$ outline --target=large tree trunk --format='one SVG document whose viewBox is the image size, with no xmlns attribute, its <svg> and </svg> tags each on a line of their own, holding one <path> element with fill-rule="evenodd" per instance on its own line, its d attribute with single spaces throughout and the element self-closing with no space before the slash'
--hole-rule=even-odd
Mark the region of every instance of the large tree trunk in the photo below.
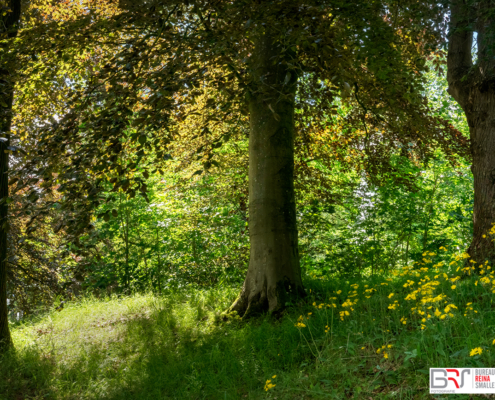
<svg viewBox="0 0 495 400">
<path fill-rule="evenodd" d="M 277 312 L 284 308 L 287 303 L 305 295 L 302 283 L 298 251 L 298 242 L 293 178 L 294 162 L 294 101 L 297 78 L 295 72 L 290 72 L 285 61 L 281 56 L 281 45 L 268 32 L 256 39 L 253 57 L 253 79 L 258 88 L 249 101 L 250 117 L 249 162 L 249 214 L 250 258 L 248 272 L 240 294 L 230 309 L 242 315 L 265 311 Z"/>
<path fill-rule="evenodd" d="M 8 177 L 9 157 L 8 148 L 10 144 L 10 133 L 12 117 L 13 91 L 13 83 L 11 78 L 11 74 L 5 65 L 0 65 L 0 139 L 0 158 L 0 354 L 12 345 L 8 322 L 7 291 L 7 259 L 8 255 L 7 246 L 8 222 Z M 9 5 L 11 10 L 1 19 L 0 34 L 0 38 L 13 37 L 17 35 L 17 26 L 19 21 L 21 10 L 21 0 L 11 0 Z"/>
<path fill-rule="evenodd" d="M 449 87 L 448 91 L 455 99 L 463 109 L 467 118 L 470 134 L 472 162 L 472 170 L 474 181 L 473 238 L 468 250 L 472 259 L 478 263 L 488 261 L 491 265 L 495 265 L 495 249 L 493 240 L 495 236 L 489 233 L 495 221 L 495 73 L 492 53 L 494 49 L 495 42 L 493 34 L 495 30 L 493 17 L 489 17 L 495 11 L 495 7 L 489 0 L 481 1 L 472 6 L 467 5 L 465 1 L 455 0 L 451 7 L 451 26 L 449 35 L 448 58 L 448 72 L 447 76 Z M 473 30 L 473 21 L 477 35 L 478 59 L 474 67 L 472 60 Z"/>
</svg>

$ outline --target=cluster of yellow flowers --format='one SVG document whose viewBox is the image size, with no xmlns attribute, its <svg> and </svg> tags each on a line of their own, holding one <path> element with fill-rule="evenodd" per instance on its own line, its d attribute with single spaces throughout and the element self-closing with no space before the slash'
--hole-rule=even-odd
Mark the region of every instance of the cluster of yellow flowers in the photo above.
<svg viewBox="0 0 495 400">
<path fill-rule="evenodd" d="M 339 314 L 341 320 L 343 321 L 345 317 L 350 315 L 351 314 L 347 311 L 340 311 Z"/>
<path fill-rule="evenodd" d="M 451 313 L 450 312 L 452 308 L 454 309 L 458 309 L 456 308 L 458 307 L 453 304 L 450 304 L 445 307 L 444 312 L 450 316 L 451 317 L 455 316 Z"/>
<path fill-rule="evenodd" d="M 410 267 L 406 267 L 400 272 L 396 272 L 395 275 L 400 277 L 405 276 L 420 278 L 418 282 L 408 279 L 403 286 L 405 288 L 412 287 L 417 283 L 418 287 L 404 297 L 405 301 L 416 301 L 416 306 L 411 307 L 411 315 L 416 314 L 421 317 L 421 328 L 423 331 L 426 327 L 425 322 L 432 317 L 430 311 L 434 314 L 433 315 L 441 320 L 455 316 L 451 311 L 458 308 L 453 304 L 446 305 L 442 314 L 440 303 L 448 303 L 446 294 L 441 293 L 435 296 L 435 292 L 441 284 L 442 278 L 453 283 L 461 278 L 459 276 L 451 278 L 445 273 L 435 275 L 433 280 L 427 275 L 421 276 L 420 272 L 424 270 L 429 271 L 426 267 L 419 270 L 415 270 Z M 434 272 L 444 265 L 442 261 L 432 267 Z M 436 255 L 431 252 L 427 252 L 422 255 Z M 455 284 L 450 289 L 456 289 Z M 388 308 L 395 309 L 393 305 Z M 402 318 L 401 323 L 405 324 Z M 432 311 L 433 307 L 435 307 L 435 311 Z M 442 249 L 446 250 L 442 245 Z"/>
<path fill-rule="evenodd" d="M 495 276 L 494 271 L 490 271 L 491 267 L 486 263 L 483 265 L 478 266 L 480 275 L 486 275 L 479 279 L 480 283 L 489 290 L 493 293 L 495 293 Z M 477 280 L 476 285 L 478 282 Z"/>
<path fill-rule="evenodd" d="M 398 300 L 395 300 L 394 303 L 390 304 L 388 307 L 388 309 L 394 310 L 399 307 L 399 303 Z"/>
<path fill-rule="evenodd" d="M 415 282 L 411 280 L 408 279 L 406 283 L 402 286 L 405 288 L 408 288 L 406 287 L 411 286 L 415 284 Z"/>
<path fill-rule="evenodd" d="M 334 297 L 330 297 L 330 302 L 312 303 L 318 313 L 322 310 L 335 308 L 340 321 L 351 321 L 351 315 L 365 311 L 373 312 L 366 299 L 370 299 L 375 292 L 389 299 L 385 307 L 388 311 L 387 318 L 395 319 L 398 324 L 395 329 L 417 328 L 423 330 L 430 328 L 435 324 L 439 324 L 451 319 L 474 316 L 478 312 L 474 308 L 473 303 L 467 303 L 463 314 L 459 308 L 464 308 L 463 300 L 467 282 L 460 282 L 462 276 L 471 275 L 475 272 L 480 274 L 480 279 L 471 282 L 479 288 L 481 286 L 491 292 L 495 293 L 495 272 L 487 263 L 478 264 L 466 253 L 456 255 L 452 262 L 435 261 L 436 252 L 426 251 L 422 260 L 411 265 L 398 269 L 392 272 L 393 277 L 373 285 L 354 283 L 342 287 L 334 292 Z M 391 345 L 384 345 L 376 351 L 386 359 L 390 358 Z M 295 326 L 299 328 L 305 328 L 306 318 L 300 316 Z M 470 356 L 481 355 L 483 351 L 482 346 L 471 350 Z M 329 325 L 325 325 L 325 333 L 329 333 L 331 329 Z M 448 251 L 446 247 L 442 246 L 440 251 Z M 388 285 L 394 288 L 386 293 Z M 491 233 L 495 236 L 495 224 Z M 459 285 L 462 291 L 455 291 Z M 363 304 L 363 310 L 358 306 Z"/>
<path fill-rule="evenodd" d="M 319 309 L 321 309 L 325 307 L 330 308 L 335 308 L 338 306 L 334 303 L 327 304 L 325 303 L 320 303 L 318 306 L 315 301 L 314 303 L 313 301 L 313 306 Z M 336 297 L 333 297 L 329 299 L 332 300 L 336 299 Z"/>
<path fill-rule="evenodd" d="M 470 302 L 466 304 L 466 309 L 464 314 L 465 318 L 470 312 L 474 311 L 474 313 L 478 313 L 473 307 L 472 302 Z"/>
<path fill-rule="evenodd" d="M 379 353 L 383 352 L 382 354 L 385 359 L 388 359 L 389 357 L 389 355 L 386 349 L 390 349 L 394 346 L 390 344 L 388 345 L 384 345 L 378 349 L 377 350 L 377 354 L 381 354 Z"/>
<path fill-rule="evenodd" d="M 301 315 L 298 319 L 296 324 L 294 325 L 299 328 L 303 328 L 307 326 L 302 322 L 304 321 L 304 317 Z"/>
<path fill-rule="evenodd" d="M 344 308 L 348 308 L 352 311 L 354 311 L 353 307 L 358 301 L 357 299 L 353 301 L 350 299 L 348 299 L 342 303 L 342 307 Z"/>
<path fill-rule="evenodd" d="M 275 387 L 277 385 L 270 382 L 272 382 L 271 379 L 268 379 L 265 384 L 264 389 L 266 391 L 267 391 Z M 278 376 L 277 375 L 275 375 L 271 377 L 274 379 Z"/>
</svg>

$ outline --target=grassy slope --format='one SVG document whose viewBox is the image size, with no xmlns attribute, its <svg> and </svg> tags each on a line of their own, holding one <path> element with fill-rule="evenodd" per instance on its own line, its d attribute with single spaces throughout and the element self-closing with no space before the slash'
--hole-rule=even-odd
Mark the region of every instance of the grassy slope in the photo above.
<svg viewBox="0 0 495 400">
<path fill-rule="evenodd" d="M 406 271 L 387 279 L 378 277 L 354 282 L 313 280 L 306 282 L 310 292 L 308 301 L 292 309 L 277 321 L 267 316 L 245 322 L 234 319 L 222 323 L 218 315 L 234 300 L 237 289 L 189 290 L 158 297 L 150 294 L 100 300 L 90 299 L 68 305 L 60 312 L 53 312 L 31 321 L 12 327 L 17 350 L 0 361 L 0 399 L 48 398 L 59 399 L 337 399 L 345 398 L 372 399 L 391 398 L 395 399 L 432 398 L 427 393 L 429 367 L 495 367 L 495 319 L 493 309 L 495 278 L 490 270 L 483 270 L 484 282 L 477 278 L 459 279 L 461 260 L 451 267 L 431 267 L 418 271 Z M 482 354 L 470 356 L 471 350 L 480 347 Z M 264 391 L 268 378 L 276 386 Z M 457 395 L 458 399 L 470 397 Z"/>
</svg>

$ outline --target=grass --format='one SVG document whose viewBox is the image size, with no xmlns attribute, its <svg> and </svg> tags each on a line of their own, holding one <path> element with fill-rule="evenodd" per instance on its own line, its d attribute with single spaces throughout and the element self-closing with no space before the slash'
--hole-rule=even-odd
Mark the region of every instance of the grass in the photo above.
<svg viewBox="0 0 495 400">
<path fill-rule="evenodd" d="M 309 296 L 304 303 L 290 308 L 279 320 L 266 315 L 245 322 L 234 317 L 224 322 L 220 316 L 238 293 L 238 288 L 221 288 L 208 290 L 186 289 L 161 296 L 146 294 L 101 299 L 89 298 L 69 304 L 60 312 L 54 311 L 11 327 L 16 349 L 0 361 L 0 399 L 300 399 L 414 399 L 447 398 L 441 396 L 433 397 L 428 394 L 428 367 L 495 367 L 494 273 L 485 265 L 480 276 L 466 276 L 462 256 L 450 266 L 434 265 L 427 256 L 421 269 L 404 269 L 389 276 L 350 280 L 308 278 L 306 282 Z M 457 395 L 457 399 L 488 398 L 479 396 Z M 474 348 L 481 348 L 481 354 L 470 355 Z"/>
</svg>

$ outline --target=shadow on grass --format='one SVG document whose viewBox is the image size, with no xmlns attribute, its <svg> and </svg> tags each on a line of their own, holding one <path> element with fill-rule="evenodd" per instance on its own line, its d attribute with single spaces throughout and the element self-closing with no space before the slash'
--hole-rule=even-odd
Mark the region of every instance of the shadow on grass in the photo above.
<svg viewBox="0 0 495 400">
<path fill-rule="evenodd" d="M 259 398 L 267 379 L 292 369 L 308 356 L 308 349 L 302 348 L 299 333 L 289 320 L 275 321 L 266 316 L 246 323 L 234 321 L 215 325 L 207 333 L 200 331 L 201 324 L 211 323 L 198 313 L 195 323 L 186 324 L 166 309 L 160 309 L 146 317 L 137 318 L 127 322 L 124 334 L 104 351 L 96 346 L 87 349 L 84 356 L 77 360 L 58 377 L 60 386 L 71 392 L 76 386 L 85 393 L 84 398 L 125 399 L 224 399 Z"/>
<path fill-rule="evenodd" d="M 0 356 L 0 399 L 4 400 L 39 399 L 51 397 L 51 390 L 49 384 L 54 374 L 56 367 L 56 363 L 53 356 L 49 353 L 43 352 L 36 348 L 32 348 L 18 353 L 15 349 L 10 350 L 7 354 Z"/>
</svg>

